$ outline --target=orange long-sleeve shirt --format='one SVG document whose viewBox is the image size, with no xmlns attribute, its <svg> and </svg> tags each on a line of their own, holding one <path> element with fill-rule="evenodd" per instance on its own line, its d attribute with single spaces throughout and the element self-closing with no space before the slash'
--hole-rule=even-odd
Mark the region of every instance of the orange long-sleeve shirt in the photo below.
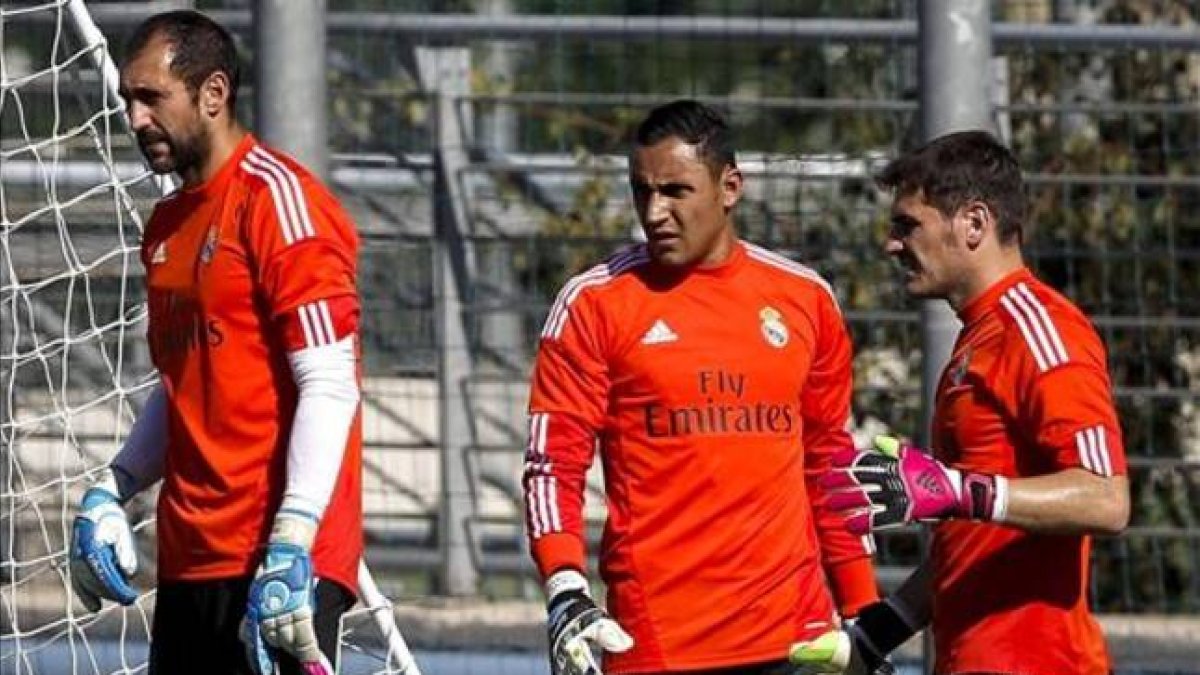
<svg viewBox="0 0 1200 675">
<path fill-rule="evenodd" d="M 938 388 L 933 433 L 935 457 L 957 469 L 1028 478 L 1077 466 L 1105 477 L 1126 473 L 1122 436 L 1111 395 L 1104 347 L 1087 318 L 1064 297 L 1022 269 L 997 282 L 960 312 L 964 326 Z M 934 563 L 934 628 L 938 673 L 997 672 L 1030 675 L 1105 675 L 1111 670 L 1103 637 L 1087 606 L 1090 537 L 1037 534 L 993 524 L 951 520 L 936 526 L 931 557 Z"/>
<path fill-rule="evenodd" d="M 333 196 L 297 163 L 246 136 L 216 175 L 198 187 L 180 190 L 159 203 L 147 225 L 141 252 L 147 275 L 150 350 L 168 399 L 168 445 L 158 513 L 159 576 L 166 580 L 203 580 L 250 576 L 255 570 L 284 490 L 289 436 L 297 402 L 297 390 L 287 360 L 287 352 L 330 344 L 356 332 L 359 310 L 355 281 L 357 234 Z M 324 514 L 312 553 L 317 575 L 355 589 L 361 551 L 361 427 L 355 419 L 332 497 Z"/>
<path fill-rule="evenodd" d="M 649 263 L 644 246 L 633 246 L 566 283 L 551 310 L 541 336 L 530 400 L 530 439 L 524 483 L 532 554 L 544 576 L 564 567 L 585 569 L 582 511 L 585 475 L 598 444 L 603 464 L 608 515 L 600 556 L 601 573 L 608 587 L 607 608 L 636 641 L 631 652 L 606 656 L 606 672 L 621 673 L 721 667 L 785 658 L 790 643 L 829 630 L 836 609 L 830 583 L 845 614 L 876 598 L 869 543 L 848 534 L 835 514 L 824 512 L 816 479 L 827 470 L 833 452 L 850 444 L 851 345 L 831 288 L 810 269 L 755 246 L 739 243 L 727 261 L 671 281 Z"/>
</svg>

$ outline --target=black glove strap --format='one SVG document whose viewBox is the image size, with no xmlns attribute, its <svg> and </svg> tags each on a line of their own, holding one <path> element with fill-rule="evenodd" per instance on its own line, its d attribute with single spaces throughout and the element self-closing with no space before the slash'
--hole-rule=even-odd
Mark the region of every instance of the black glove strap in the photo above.
<svg viewBox="0 0 1200 675">
<path fill-rule="evenodd" d="M 870 646 L 882 656 L 889 654 L 915 634 L 916 630 L 910 627 L 891 605 L 884 601 L 879 601 L 863 608 L 855 620 L 856 627 L 871 644 Z"/>
<path fill-rule="evenodd" d="M 559 593 L 548 603 L 547 608 L 549 623 L 549 632 L 552 637 L 556 637 L 566 625 L 580 615 L 591 610 L 596 610 L 596 606 L 591 599 L 582 590 L 567 590 Z"/>
</svg>

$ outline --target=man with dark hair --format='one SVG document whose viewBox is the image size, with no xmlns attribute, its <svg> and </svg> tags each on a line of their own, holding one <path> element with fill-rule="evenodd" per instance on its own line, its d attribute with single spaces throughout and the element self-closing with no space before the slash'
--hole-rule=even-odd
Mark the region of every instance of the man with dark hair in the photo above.
<svg viewBox="0 0 1200 675">
<path fill-rule="evenodd" d="M 85 493 L 72 533 L 70 577 L 78 599 L 95 612 L 104 597 L 129 605 L 138 595 L 130 583 L 137 561 L 123 503 L 161 479 L 157 516 L 159 582 L 148 669 L 159 675 L 189 673 L 332 673 L 340 616 L 353 604 L 361 551 L 361 429 L 359 419 L 357 237 L 353 224 L 329 191 L 296 161 L 261 144 L 236 121 L 233 104 L 240 72 L 233 40 L 222 27 L 197 12 L 179 11 L 153 16 L 136 30 L 121 71 L 121 93 L 140 147 L 155 173 L 178 173 L 183 186 L 157 204 L 145 230 L 140 253 L 146 269 L 150 353 L 160 379 L 119 453 Z"/>
<path fill-rule="evenodd" d="M 1037 279 L 1023 263 L 1020 246 L 1025 224 L 1025 199 L 1019 167 L 1011 152 L 984 131 L 947 134 L 895 160 L 880 174 L 879 183 L 895 193 L 886 251 L 900 262 L 908 291 L 918 297 L 947 299 L 964 324 L 936 392 L 931 454 L 890 437 L 878 438 L 874 452 L 845 452 L 833 459 L 839 469 L 821 481 L 831 492 L 830 505 L 844 514 L 849 531 L 860 534 L 914 522 L 934 522 L 931 555 L 893 596 L 864 610 L 856 623 L 793 651 L 793 659 L 823 672 L 868 673 L 889 652 L 932 620 L 938 674 L 1103 675 L 1112 670 L 1104 641 L 1087 605 L 1090 534 L 1118 534 L 1129 521 L 1129 498 L 1122 435 L 1113 403 L 1103 344 L 1085 315 L 1063 296 Z"/>
<path fill-rule="evenodd" d="M 679 100 L 654 108 L 635 131 L 635 141 L 638 146 L 649 147 L 671 138 L 679 139 L 695 147 L 696 153 L 714 176 L 718 176 L 729 166 L 737 167 L 731 130 L 717 111 L 710 107 L 688 100 Z"/>
<path fill-rule="evenodd" d="M 185 10 L 160 13 L 150 17 L 137 27 L 125 46 L 126 54 L 131 57 L 144 51 L 151 41 L 160 38 L 173 45 L 174 54 L 168 69 L 171 74 L 182 81 L 193 94 L 198 93 L 203 82 L 214 72 L 223 72 L 229 81 L 229 94 L 225 103 L 232 113 L 235 109 L 241 74 L 240 64 L 234 39 L 226 29 L 202 14 Z"/>
<path fill-rule="evenodd" d="M 1021 173 L 1015 158 L 1009 150 L 984 131 L 972 131 L 945 136 L 943 142 L 931 144 L 924 150 L 901 156 L 886 166 L 876 180 L 881 187 L 894 191 L 899 196 L 922 194 L 926 201 L 944 215 L 954 214 L 966 201 L 973 199 L 985 201 L 996 213 L 997 235 L 1003 245 L 1020 245 L 1026 216 L 1026 201 Z"/>
<path fill-rule="evenodd" d="M 818 636 L 878 598 L 867 539 L 846 533 L 837 514 L 824 510 L 818 478 L 828 471 L 833 453 L 853 446 L 845 427 L 850 416 L 851 343 L 832 288 L 811 269 L 737 238 L 732 213 L 742 194 L 743 176 L 735 161 L 729 128 L 717 112 L 695 101 L 678 101 L 653 110 L 637 130 L 629 171 L 634 204 L 646 238 L 569 281 L 558 295 L 542 331 L 532 383 L 524 488 L 532 555 L 545 582 L 548 599 L 550 658 L 554 673 L 577 675 L 601 671 L 593 649 L 601 649 L 606 673 L 705 672 L 760 674 L 791 673 L 787 650 L 794 642 Z M 607 612 L 595 605 L 586 575 L 586 542 L 582 511 L 586 474 L 598 446 L 604 469 L 609 518 L 599 554 L 600 572 L 608 589 Z"/>
</svg>

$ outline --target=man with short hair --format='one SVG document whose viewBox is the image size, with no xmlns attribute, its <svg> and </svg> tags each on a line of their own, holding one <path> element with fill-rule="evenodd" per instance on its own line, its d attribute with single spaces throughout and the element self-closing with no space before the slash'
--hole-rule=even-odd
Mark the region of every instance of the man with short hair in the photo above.
<svg viewBox="0 0 1200 675">
<path fill-rule="evenodd" d="M 1129 499 L 1123 441 L 1113 401 L 1104 346 L 1086 316 L 1066 298 L 1036 278 L 1024 264 L 1020 248 L 1027 222 L 1024 189 L 1018 164 L 1009 150 L 984 131 L 965 131 L 945 135 L 891 162 L 877 180 L 894 194 L 886 251 L 900 263 L 908 292 L 920 298 L 946 298 L 964 324 L 937 388 L 932 429 L 932 455 L 892 438 L 877 438 L 875 452 L 844 452 L 833 460 L 839 469 L 821 481 L 831 492 L 830 505 L 844 514 L 849 531 L 860 534 L 913 522 L 935 522 L 930 556 L 891 598 L 864 609 L 856 623 L 793 651 L 794 660 L 819 672 L 868 673 L 887 653 L 932 621 L 938 674 L 1105 675 L 1112 670 L 1104 641 L 1087 603 L 1091 535 L 1119 534 L 1129 520 Z"/>
<path fill-rule="evenodd" d="M 140 245 L 148 294 L 150 354 L 160 378 L 124 446 L 85 495 L 72 532 L 70 577 L 78 598 L 94 612 L 104 597 L 129 605 L 137 597 L 129 578 L 136 571 L 136 556 L 122 504 L 161 479 L 157 515 L 159 584 L 150 645 L 150 673 L 274 673 L 332 673 L 340 615 L 353 604 L 362 549 L 358 344 L 359 303 L 355 281 L 357 237 L 353 224 L 326 187 L 294 160 L 267 147 L 238 124 L 234 112 L 240 70 L 234 43 L 228 31 L 198 12 L 178 11 L 155 15 L 140 25 L 129 41 L 119 89 L 142 152 L 156 174 L 177 173 L 183 185 L 156 205 Z"/>
<path fill-rule="evenodd" d="M 553 305 L 542 332 L 533 376 L 524 485 L 532 555 L 547 585 L 551 665 L 556 674 L 599 673 L 593 647 L 604 651 L 604 673 L 700 672 L 781 675 L 795 670 L 786 657 L 793 642 L 818 636 L 878 597 L 866 539 L 845 533 L 836 514 L 823 509 L 818 479 L 828 471 L 833 453 L 853 446 L 846 428 L 851 413 L 851 343 L 832 288 L 810 268 L 737 238 L 732 217 L 744 186 L 726 121 L 710 107 L 685 99 L 653 109 L 638 128 L 628 171 L 634 204 L 646 238 L 567 282 Z M 598 447 L 603 464 L 609 517 L 598 558 L 608 594 L 607 613 L 591 599 L 582 511 L 586 472 Z"/>
</svg>

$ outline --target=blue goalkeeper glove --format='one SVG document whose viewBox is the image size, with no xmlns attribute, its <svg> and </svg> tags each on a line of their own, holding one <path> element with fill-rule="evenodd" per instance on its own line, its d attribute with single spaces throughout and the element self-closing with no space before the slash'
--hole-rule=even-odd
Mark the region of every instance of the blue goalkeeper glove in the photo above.
<svg viewBox="0 0 1200 675">
<path fill-rule="evenodd" d="M 259 675 L 274 675 L 277 665 L 277 650 L 288 653 L 299 661 L 304 672 L 311 675 L 332 675 L 334 670 L 319 648 L 313 622 L 315 607 L 315 585 L 310 550 L 316 534 L 318 520 L 314 515 L 281 507 L 267 545 L 265 556 L 249 589 L 247 612 L 239 630 L 252 669 Z"/>
<path fill-rule="evenodd" d="M 72 588 L 87 609 L 93 612 L 99 610 L 102 598 L 112 600 L 124 605 L 131 605 L 137 599 L 137 592 L 128 581 L 137 571 L 137 559 L 133 535 L 126 514 L 119 501 L 116 477 L 109 467 L 101 475 L 95 484 L 84 493 L 80 509 L 73 522 L 69 559 L 69 565 Z"/>
<path fill-rule="evenodd" d="M 857 617 L 846 622 L 839 628 L 825 633 L 811 641 L 796 643 L 789 649 L 789 661 L 798 668 L 795 675 L 893 675 L 895 669 L 886 659 L 887 655 L 914 635 L 916 631 L 896 608 L 891 599 L 874 603 L 863 608 Z"/>
<path fill-rule="evenodd" d="M 633 647 L 633 639 L 591 599 L 586 578 L 575 570 L 562 570 L 552 575 L 546 582 L 548 601 L 548 626 L 551 668 L 554 675 L 601 675 L 598 656 L 598 651 L 623 652 Z"/>
</svg>

